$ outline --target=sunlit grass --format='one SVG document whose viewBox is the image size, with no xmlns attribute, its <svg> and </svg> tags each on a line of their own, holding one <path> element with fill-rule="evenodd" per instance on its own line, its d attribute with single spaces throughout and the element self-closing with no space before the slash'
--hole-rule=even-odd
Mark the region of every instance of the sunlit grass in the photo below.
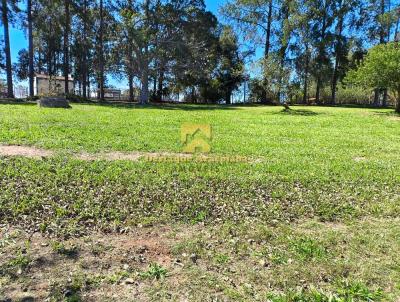
<svg viewBox="0 0 400 302">
<path fill-rule="evenodd" d="M 114 107 L 89 105 L 74 105 L 72 110 L 44 109 L 27 105 L 5 105 L 0 107 L 0 141 L 4 144 L 21 144 L 56 150 L 60 155 L 44 161 L 25 159 L 3 159 L 1 163 L 2 187 L 0 208 L 11 220 L 33 211 L 41 216 L 44 202 L 52 209 L 42 223 L 46 229 L 46 219 L 75 219 L 77 226 L 88 219 L 94 223 L 136 224 L 142 222 L 166 221 L 172 219 L 197 222 L 218 219 L 240 219 L 244 217 L 256 217 L 264 219 L 295 220 L 304 217 L 318 217 L 323 220 L 338 220 L 369 215 L 390 216 L 398 212 L 400 170 L 399 149 L 400 121 L 392 116 L 390 110 L 308 107 L 296 107 L 288 113 L 279 107 L 243 106 L 232 107 L 183 105 Z M 79 152 L 124 151 L 158 151 L 181 152 L 180 131 L 182 123 L 210 123 L 213 128 L 212 153 L 218 155 L 241 155 L 258 160 L 250 163 L 211 163 L 191 162 L 187 163 L 106 161 L 84 162 L 64 156 Z M 18 204 L 15 196 L 18 191 Z"/>
<path fill-rule="evenodd" d="M 0 221 L 31 232 L 36 231 L 61 237 L 80 236 L 95 229 L 113 234 L 144 227 L 155 228 L 161 224 L 184 229 L 189 238 L 178 238 L 171 251 L 177 258 L 194 254 L 199 263 L 188 262 L 179 274 L 183 278 L 177 285 L 174 273 L 155 265 L 148 273 L 152 278 L 143 278 L 142 282 L 152 281 L 149 295 L 157 298 L 191 288 L 192 301 L 203 301 L 214 294 L 231 300 L 254 301 L 375 301 L 396 300 L 400 289 L 397 257 L 400 203 L 399 183 L 400 179 L 400 119 L 389 110 L 345 108 L 299 107 L 287 112 L 278 107 L 243 106 L 231 107 L 184 105 L 115 107 L 88 105 L 74 105 L 72 110 L 42 109 L 27 105 L 2 105 L 0 109 L 0 144 L 29 145 L 55 151 L 56 156 L 37 160 L 19 157 L 0 157 Z M 239 155 L 256 160 L 245 162 L 173 162 L 78 160 L 72 155 L 82 152 L 94 153 L 119 151 L 164 152 L 181 153 L 180 131 L 182 123 L 209 123 L 213 126 L 212 155 Z M 65 254 L 64 242 L 57 242 L 52 248 L 60 254 Z M 11 284 L 7 279 L 0 279 L 0 283 Z M 153 278 L 163 281 L 155 285 Z"/>
</svg>

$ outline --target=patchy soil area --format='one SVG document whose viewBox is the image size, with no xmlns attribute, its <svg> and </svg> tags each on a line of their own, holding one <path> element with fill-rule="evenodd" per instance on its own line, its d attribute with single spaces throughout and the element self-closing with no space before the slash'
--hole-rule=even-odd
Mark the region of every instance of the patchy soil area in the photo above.
<svg viewBox="0 0 400 302">
<path fill-rule="evenodd" d="M 80 160 L 87 161 L 103 160 L 110 161 L 117 161 L 119 160 L 132 161 L 136 162 L 142 160 L 153 162 L 181 162 L 188 161 L 211 162 L 260 162 L 260 159 L 251 159 L 250 157 L 238 156 L 228 156 L 197 154 L 162 152 L 122 152 L 114 151 L 112 152 L 105 152 L 93 154 L 87 153 L 82 153 L 74 154 L 73 157 Z M 38 159 L 50 157 L 57 155 L 57 152 L 29 146 L 9 145 L 0 145 L 0 156 L 9 157 L 19 156 Z"/>
<path fill-rule="evenodd" d="M 0 301 L 268 301 L 279 302 L 302 301 L 366 301 L 399 301 L 400 277 L 398 267 L 398 253 L 400 246 L 398 235 L 400 228 L 399 219 L 382 220 L 364 220 L 349 224 L 338 224 L 309 221 L 300 224 L 268 226 L 261 222 L 238 224 L 227 223 L 215 225 L 184 225 L 141 227 L 127 233 L 94 233 L 80 238 L 63 238 L 34 233 L 29 234 L 15 227 L 5 226 L 0 227 Z"/>
<path fill-rule="evenodd" d="M 7 145 L 0 145 L 0 155 L 3 156 L 20 156 L 32 158 L 37 158 L 48 157 L 53 156 L 54 152 L 47 150 L 27 146 Z"/>
<path fill-rule="evenodd" d="M 171 230 L 161 227 L 157 230 L 143 229 L 127 234 L 93 234 L 81 238 L 67 239 L 60 239 L 45 237 L 39 233 L 28 234 L 19 229 L 9 228 L 0 229 L 0 301 L 61 301 L 65 299 L 73 301 L 130 301 L 138 297 L 144 297 L 147 289 L 154 282 L 160 282 L 167 274 L 172 274 L 181 268 L 177 263 L 170 251 L 173 240 L 167 237 Z"/>
</svg>

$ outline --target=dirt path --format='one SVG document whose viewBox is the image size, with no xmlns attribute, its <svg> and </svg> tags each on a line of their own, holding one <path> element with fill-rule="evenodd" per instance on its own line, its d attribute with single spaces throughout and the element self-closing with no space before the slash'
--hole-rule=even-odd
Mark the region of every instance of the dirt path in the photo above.
<svg viewBox="0 0 400 302">
<path fill-rule="evenodd" d="M 74 158 L 85 161 L 105 160 L 110 161 L 124 160 L 137 162 L 141 160 L 156 162 L 163 162 L 167 161 L 174 162 L 182 162 L 194 160 L 202 162 L 249 162 L 258 162 L 259 160 L 254 161 L 250 158 L 239 156 L 204 155 L 198 155 L 182 153 L 160 152 L 141 152 L 137 151 L 131 152 L 126 152 L 112 151 L 114 152 L 93 153 L 95 154 L 85 153 L 81 153 L 73 155 Z M 28 146 L 10 145 L 0 145 L 0 156 L 9 157 L 20 156 L 30 158 L 38 159 L 51 157 L 56 155 L 58 152 Z"/>
<path fill-rule="evenodd" d="M 10 145 L 4 146 L 6 145 L 0 145 L 0 155 L 3 156 L 20 156 L 32 158 L 36 158 L 49 157 L 53 155 L 53 152 L 48 150 L 40 149 L 34 147 L 22 146 Z"/>
</svg>

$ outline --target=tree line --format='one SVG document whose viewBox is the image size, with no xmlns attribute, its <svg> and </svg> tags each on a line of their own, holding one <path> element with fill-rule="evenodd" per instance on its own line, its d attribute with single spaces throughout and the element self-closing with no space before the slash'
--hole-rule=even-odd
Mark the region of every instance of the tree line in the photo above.
<svg viewBox="0 0 400 302">
<path fill-rule="evenodd" d="M 190 102 L 220 102 L 231 103 L 233 93 L 250 77 L 250 90 L 248 100 L 268 104 L 292 101 L 301 103 L 336 104 L 338 90 L 345 85 L 343 81 L 349 70 L 354 69 L 364 57 L 370 47 L 394 41 L 399 37 L 400 0 L 228 0 L 220 8 L 220 19 L 207 10 L 204 0 L 1 0 L 1 23 L 4 29 L 2 45 L 5 53 L 0 53 L 0 69 L 5 70 L 9 97 L 13 97 L 13 77 L 23 80 L 29 79 L 29 94 L 33 97 L 33 77 L 35 73 L 65 76 L 65 92 L 89 98 L 91 90 L 98 90 L 98 99 L 104 99 L 104 92 L 111 78 L 128 82 L 129 100 L 143 102 L 168 100 L 173 95 Z M 9 24 L 24 28 L 27 34 L 29 46 L 19 52 L 17 62 L 11 63 Z M 373 100 L 375 105 L 386 105 L 390 96 L 386 87 L 374 87 Z M 74 75 L 76 91 L 68 91 L 68 74 Z"/>
<path fill-rule="evenodd" d="M 260 77 L 252 84 L 260 89 L 253 89 L 259 96 L 263 102 L 271 103 L 282 98 L 286 99 L 293 97 L 305 104 L 312 101 L 318 104 L 326 103 L 335 104 L 337 99 L 338 84 L 342 82 L 348 71 L 356 66 L 363 58 L 369 48 L 374 45 L 387 43 L 398 38 L 399 30 L 400 5 L 399 1 L 381 0 L 282 0 L 278 1 L 268 0 L 233 0 L 223 7 L 222 14 L 251 42 L 258 42 L 263 49 L 263 57 L 260 61 L 261 69 Z M 374 95 L 375 104 L 387 105 L 387 89 L 376 89 Z M 330 89 L 330 95 L 322 97 L 322 89 Z"/>
</svg>

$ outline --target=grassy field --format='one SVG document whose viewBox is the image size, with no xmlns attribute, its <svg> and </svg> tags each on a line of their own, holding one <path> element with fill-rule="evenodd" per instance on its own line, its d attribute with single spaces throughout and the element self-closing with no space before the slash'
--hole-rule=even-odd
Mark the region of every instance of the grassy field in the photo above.
<svg viewBox="0 0 400 302">
<path fill-rule="evenodd" d="M 298 107 L 284 112 L 281 107 L 168 105 L 162 106 L 116 106 L 74 105 L 72 110 L 42 109 L 32 105 L 0 105 L 0 144 L 29 146 L 54 151 L 54 156 L 41 159 L 0 156 L 0 296 L 22 299 L 26 295 L 49 301 L 369 301 L 397 301 L 400 297 L 400 217 L 400 117 L 387 110 L 347 108 Z M 211 157 L 244 156 L 246 162 L 202 162 L 195 159 L 188 162 L 152 162 L 142 158 L 136 161 L 80 160 L 76 155 L 90 153 L 94 159 L 98 154 L 118 152 L 153 152 L 181 155 L 180 129 L 183 123 L 211 124 L 213 132 Z"/>
</svg>

